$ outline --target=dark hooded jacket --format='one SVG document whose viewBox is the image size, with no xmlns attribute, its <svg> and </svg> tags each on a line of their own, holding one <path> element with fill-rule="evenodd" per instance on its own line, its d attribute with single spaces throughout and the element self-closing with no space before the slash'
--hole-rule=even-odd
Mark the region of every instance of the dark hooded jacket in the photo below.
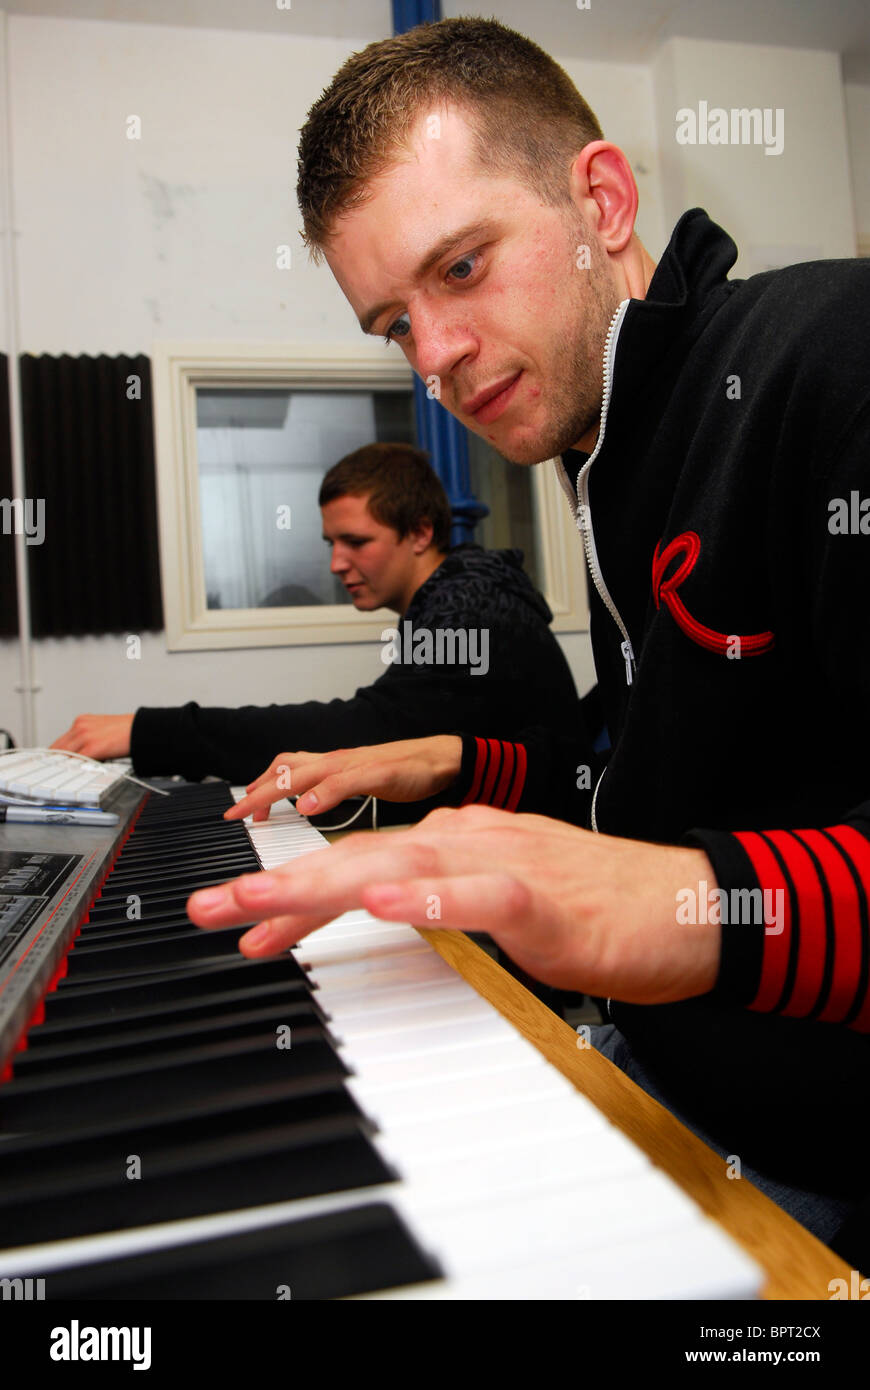
<svg viewBox="0 0 870 1390">
<path fill-rule="evenodd" d="M 520 550 L 486 551 L 474 544 L 455 547 L 415 594 L 403 618 L 391 618 L 387 636 L 372 654 L 372 667 L 384 672 L 349 699 L 235 708 L 204 708 L 194 702 L 175 708 L 139 708 L 133 721 L 131 751 L 135 771 L 141 775 L 181 774 L 192 781 L 211 774 L 244 785 L 263 772 L 278 753 L 299 750 L 318 752 L 485 727 L 496 737 L 508 738 L 539 718 L 556 727 L 571 728 L 576 720 L 577 695 L 567 662 L 549 626 L 552 613 L 523 570 Z"/>
<path fill-rule="evenodd" d="M 698 208 L 681 217 L 643 300 L 627 300 L 609 337 L 605 418 L 593 456 L 567 451 L 558 470 L 585 539 L 590 573 L 591 635 L 598 681 L 571 736 L 562 728 L 530 730 L 508 750 L 482 737 L 467 737 L 455 797 L 554 815 L 620 837 L 704 846 L 731 911 L 722 921 L 722 961 L 716 989 L 706 997 L 647 1007 L 611 1000 L 609 1015 L 665 1096 L 746 1163 L 794 1185 L 850 1195 L 870 1187 L 855 1124 L 870 1077 L 870 644 L 866 634 L 870 586 L 870 261 L 819 261 L 731 281 L 736 244 Z M 775 922 L 756 910 L 764 891 L 783 907 Z M 609 733 L 610 750 L 596 753 L 592 736 L 603 724 Z"/>
</svg>

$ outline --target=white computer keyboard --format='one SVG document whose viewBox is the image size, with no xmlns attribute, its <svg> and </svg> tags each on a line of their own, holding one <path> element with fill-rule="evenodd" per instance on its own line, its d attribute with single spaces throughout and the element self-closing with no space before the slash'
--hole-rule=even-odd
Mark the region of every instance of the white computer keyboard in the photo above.
<svg viewBox="0 0 870 1390">
<path fill-rule="evenodd" d="M 81 755 L 53 749 L 16 749 L 0 753 L 0 794 L 3 798 L 42 803 L 95 807 L 103 806 L 126 776 L 125 768 L 99 762 Z"/>
</svg>

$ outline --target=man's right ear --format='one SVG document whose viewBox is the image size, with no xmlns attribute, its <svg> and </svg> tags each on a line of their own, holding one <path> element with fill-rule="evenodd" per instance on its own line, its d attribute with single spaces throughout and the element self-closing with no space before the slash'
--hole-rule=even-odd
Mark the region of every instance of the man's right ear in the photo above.
<svg viewBox="0 0 870 1390">
<path fill-rule="evenodd" d="M 412 540 L 412 547 L 415 555 L 422 555 L 431 547 L 434 533 L 433 523 L 427 519 L 410 528 L 409 533 Z"/>
<path fill-rule="evenodd" d="M 633 235 L 638 207 L 638 191 L 628 158 L 618 146 L 609 141 L 593 141 L 586 145 L 575 158 L 570 175 L 572 196 L 577 207 L 588 221 L 608 253 L 616 254 L 624 250 Z"/>
</svg>

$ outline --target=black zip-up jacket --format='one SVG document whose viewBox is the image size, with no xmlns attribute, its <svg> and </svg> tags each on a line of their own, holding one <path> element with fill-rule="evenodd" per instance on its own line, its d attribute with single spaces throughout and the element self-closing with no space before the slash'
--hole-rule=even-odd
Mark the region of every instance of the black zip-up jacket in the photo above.
<svg viewBox="0 0 870 1390">
<path fill-rule="evenodd" d="M 390 624 L 399 639 L 376 644 L 371 667 L 384 673 L 350 698 L 285 705 L 203 708 L 194 702 L 175 708 L 139 708 L 132 727 L 131 754 L 135 772 L 141 775 L 180 774 L 193 781 L 211 774 L 244 785 L 260 774 L 280 752 L 300 750 L 319 752 L 487 726 L 506 739 L 536 719 L 540 707 L 555 727 L 570 727 L 576 718 L 577 694 L 566 659 L 549 625 L 552 613 L 523 570 L 519 550 L 487 551 L 473 544 L 454 548 L 415 593 L 404 618 L 391 617 Z M 438 630 L 487 634 L 469 642 L 467 663 L 415 664 L 407 658 L 427 655 L 424 647 L 409 638 L 408 623 L 413 633 L 433 633 L 432 657 L 438 657 Z M 451 640 L 442 646 L 441 656 L 463 656 L 462 647 Z M 402 658 L 384 667 L 384 653 Z M 409 819 L 412 813 L 404 806 L 401 819 Z"/>
<path fill-rule="evenodd" d="M 855 1129 L 870 1079 L 868 971 L 870 872 L 870 644 L 866 607 L 870 592 L 870 261 L 822 261 L 729 281 L 737 247 L 701 209 L 682 216 L 643 300 L 629 300 L 617 321 L 610 396 L 587 474 L 586 542 L 598 583 L 590 584 L 591 632 L 598 681 L 575 735 L 539 727 L 514 745 L 466 737 L 458 797 L 548 813 L 616 835 L 705 847 L 722 889 L 779 889 L 780 919 L 758 922 L 745 904 L 723 931 L 722 966 L 713 994 L 672 1005 L 640 1006 L 611 1001 L 611 1017 L 670 1100 L 748 1164 L 816 1190 L 849 1193 L 870 1189 Z M 559 472 L 579 511 L 574 482 L 587 458 L 569 451 Z M 596 756 L 591 743 L 599 723 L 606 725 L 612 749 Z"/>
</svg>

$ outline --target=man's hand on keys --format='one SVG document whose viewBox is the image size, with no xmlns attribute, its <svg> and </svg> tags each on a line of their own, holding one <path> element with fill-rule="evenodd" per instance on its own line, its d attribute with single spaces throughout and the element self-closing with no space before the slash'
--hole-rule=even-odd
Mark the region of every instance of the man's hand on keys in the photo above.
<svg viewBox="0 0 870 1390">
<path fill-rule="evenodd" d="M 347 910 L 362 906 L 376 917 L 430 927 L 488 932 L 518 965 L 536 978 L 559 987 L 641 1003 L 669 1002 L 709 992 L 717 977 L 721 930 L 714 924 L 683 925 L 677 922 L 678 891 L 715 888 L 715 874 L 703 850 L 655 845 L 593 833 L 547 818 L 471 806 L 458 810 L 437 810 L 409 831 L 350 835 L 323 855 L 304 856 L 268 872 L 243 876 L 222 886 L 194 893 L 187 906 L 191 920 L 206 928 L 260 921 L 240 942 L 242 953 L 251 958 L 270 957 Z"/>
</svg>

